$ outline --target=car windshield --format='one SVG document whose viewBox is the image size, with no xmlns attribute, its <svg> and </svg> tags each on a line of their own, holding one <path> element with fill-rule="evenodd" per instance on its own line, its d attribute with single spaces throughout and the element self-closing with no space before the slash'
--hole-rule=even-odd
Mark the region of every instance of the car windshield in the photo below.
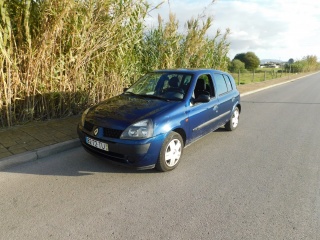
<svg viewBox="0 0 320 240">
<path fill-rule="evenodd" d="M 140 79 L 128 89 L 125 93 L 128 94 L 132 94 L 142 96 L 144 97 L 157 98 L 165 100 L 182 100 L 187 92 L 189 88 L 190 83 L 192 76 L 191 74 L 179 73 L 175 73 L 169 72 L 171 73 L 159 72 L 152 72 L 154 73 L 149 73 L 144 76 Z"/>
</svg>

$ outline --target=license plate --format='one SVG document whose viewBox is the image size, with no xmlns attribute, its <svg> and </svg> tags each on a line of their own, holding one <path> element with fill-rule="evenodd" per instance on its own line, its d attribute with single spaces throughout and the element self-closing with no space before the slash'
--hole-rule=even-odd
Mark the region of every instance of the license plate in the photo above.
<svg viewBox="0 0 320 240">
<path fill-rule="evenodd" d="M 86 137 L 86 142 L 87 144 L 102 150 L 107 151 L 108 151 L 108 144 L 98 141 L 94 139 L 92 139 L 88 137 Z"/>
</svg>

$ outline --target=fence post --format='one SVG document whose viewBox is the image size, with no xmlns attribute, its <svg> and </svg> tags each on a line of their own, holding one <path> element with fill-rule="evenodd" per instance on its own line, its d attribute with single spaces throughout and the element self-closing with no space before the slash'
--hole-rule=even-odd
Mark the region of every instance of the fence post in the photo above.
<svg viewBox="0 0 320 240">
<path fill-rule="evenodd" d="M 264 81 L 266 81 L 266 71 L 264 71 Z"/>
<path fill-rule="evenodd" d="M 255 76 L 255 70 L 253 70 L 252 81 L 253 82 L 254 82 Z"/>
</svg>

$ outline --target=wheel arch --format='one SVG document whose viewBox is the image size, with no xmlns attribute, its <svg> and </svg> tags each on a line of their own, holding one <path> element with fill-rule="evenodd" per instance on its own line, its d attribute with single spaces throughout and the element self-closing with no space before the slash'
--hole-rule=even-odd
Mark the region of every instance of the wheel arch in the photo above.
<svg viewBox="0 0 320 240">
<path fill-rule="evenodd" d="M 241 105 L 242 104 L 238 103 L 234 106 L 238 108 L 240 113 L 241 113 Z"/>
<path fill-rule="evenodd" d="M 182 137 L 184 145 L 186 145 L 186 133 L 184 129 L 180 128 L 176 128 L 176 129 L 171 130 L 177 133 Z"/>
</svg>

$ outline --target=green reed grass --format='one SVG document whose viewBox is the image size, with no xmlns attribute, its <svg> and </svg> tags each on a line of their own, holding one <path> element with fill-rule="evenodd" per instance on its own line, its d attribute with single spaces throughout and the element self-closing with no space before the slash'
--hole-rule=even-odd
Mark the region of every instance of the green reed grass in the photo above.
<svg viewBox="0 0 320 240">
<path fill-rule="evenodd" d="M 123 88 L 133 83 L 145 72 L 153 69 L 191 67 L 216 68 L 224 70 L 227 68 L 227 56 L 229 45 L 227 39 L 229 29 L 223 34 L 219 31 L 213 34 L 209 32 L 212 25 L 212 19 L 206 16 L 190 19 L 185 25 L 185 32 L 180 31 L 180 24 L 172 12 L 167 22 L 163 21 L 160 16 L 158 26 L 152 29 L 147 29 L 143 22 L 151 8 L 146 0 L 61 0 L 57 1 L 45 0 L 0 0 L 1 19 L 0 26 L 0 126 L 8 126 L 34 120 L 40 120 L 63 117 L 80 113 L 88 106 L 113 96 L 121 92 Z"/>
</svg>

